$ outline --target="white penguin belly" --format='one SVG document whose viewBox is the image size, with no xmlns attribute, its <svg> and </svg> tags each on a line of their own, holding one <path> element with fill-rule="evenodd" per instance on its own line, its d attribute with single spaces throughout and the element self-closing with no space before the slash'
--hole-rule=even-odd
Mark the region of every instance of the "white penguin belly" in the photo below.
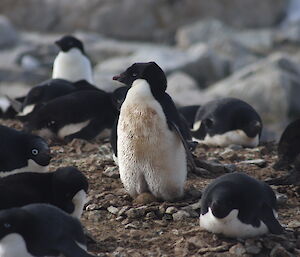
<svg viewBox="0 0 300 257">
<path fill-rule="evenodd" d="M 0 240 L 0 256 L 3 257 L 35 257 L 29 253 L 27 249 L 26 244 L 23 238 L 19 234 L 13 233 L 7 235 Z"/>
<path fill-rule="evenodd" d="M 222 147 L 227 146 L 231 144 L 241 145 L 247 147 L 256 147 L 259 143 L 259 137 L 258 135 L 252 138 L 247 136 L 244 131 L 240 130 L 236 130 L 232 131 L 229 131 L 223 134 L 211 136 L 207 134 L 203 140 L 200 140 L 196 138 L 193 138 L 193 140 L 198 141 L 196 142 L 203 143 L 209 145 L 224 146 Z"/>
<path fill-rule="evenodd" d="M 255 227 L 249 224 L 245 224 L 241 222 L 238 218 L 238 209 L 233 209 L 225 218 L 221 219 L 216 218 L 212 213 L 211 208 L 209 210 L 206 214 L 200 216 L 200 226 L 205 229 L 211 232 L 224 234 L 226 236 L 230 237 L 243 238 L 252 237 L 264 234 L 268 232 L 267 226 L 260 220 L 260 227 Z"/>
<path fill-rule="evenodd" d="M 183 188 L 187 172 L 185 150 L 179 138 L 175 132 L 169 130 L 164 113 L 159 103 L 154 99 L 146 82 L 142 79 L 139 84 L 130 89 L 122 106 L 118 124 L 118 140 L 117 142 L 120 176 L 125 188 L 132 197 L 149 190 L 155 197 L 167 200 L 173 200 L 182 196 L 183 192 Z"/>
<path fill-rule="evenodd" d="M 94 82 L 92 74 L 92 69 L 91 64 L 87 57 L 81 53 L 78 49 L 73 48 L 67 52 L 59 52 L 54 62 L 53 69 L 52 78 L 54 79 L 56 78 L 68 80 L 74 82 L 84 79 L 93 84 Z"/>
<path fill-rule="evenodd" d="M 42 173 L 44 172 L 48 172 L 49 168 L 47 164 L 47 166 L 42 166 L 38 164 L 34 161 L 30 159 L 29 158 L 27 166 L 17 169 L 10 171 L 0 171 L 0 177 L 4 177 L 9 175 L 18 174 L 16 173 L 31 172 L 38 172 Z M 1 254 L 0 256 L 1 257 Z"/>
</svg>

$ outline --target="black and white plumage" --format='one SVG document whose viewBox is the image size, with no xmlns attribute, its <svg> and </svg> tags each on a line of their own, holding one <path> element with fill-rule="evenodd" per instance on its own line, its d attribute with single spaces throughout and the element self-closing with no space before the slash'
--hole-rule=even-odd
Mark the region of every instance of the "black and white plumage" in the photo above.
<svg viewBox="0 0 300 257">
<path fill-rule="evenodd" d="M 60 39 L 55 42 L 59 47 L 60 51 L 54 61 L 53 68 L 52 79 L 64 79 L 73 82 L 80 80 L 85 80 L 93 84 L 94 82 L 92 72 L 92 68 L 91 63 L 89 59 L 86 55 L 84 49 L 83 43 L 78 39 L 70 35 L 66 35 Z"/>
<path fill-rule="evenodd" d="M 197 112 L 201 106 L 199 105 L 188 105 L 190 106 L 186 106 L 178 107 L 178 112 L 183 116 L 187 123 L 189 128 L 192 129 L 193 127 L 196 115 Z"/>
<path fill-rule="evenodd" d="M 70 216 L 54 206 L 43 204 L 32 204 L 19 208 L 13 208 L 0 211 L 0 256 L 7 257 L 24 257 L 47 256 L 59 256 L 61 254 L 65 257 L 95 257 L 86 251 L 86 245 L 84 232 L 79 220 Z"/>
<path fill-rule="evenodd" d="M 80 138 L 88 140 L 92 139 L 99 135 L 104 129 L 110 129 L 112 126 L 116 116 L 116 111 L 112 103 L 111 96 L 110 94 L 100 90 L 83 90 L 56 98 L 40 108 L 31 117 L 26 125 L 27 130 L 46 138 L 51 138 L 56 137 L 68 141 L 72 140 L 74 138 Z"/>
<path fill-rule="evenodd" d="M 15 130 L 15 129 L 0 125 L 0 177 L 27 171 L 44 172 L 48 170 L 48 166 L 51 158 L 50 150 L 47 144 L 44 139 L 38 136 Z"/>
<path fill-rule="evenodd" d="M 194 140 L 209 145 L 226 146 L 233 144 L 241 145 L 247 147 L 255 147 L 259 144 L 259 140 L 262 128 L 262 122 L 259 115 L 252 106 L 242 100 L 234 98 L 223 98 L 221 99 L 213 100 L 201 106 L 196 115 L 193 128 L 191 132 Z"/>
<path fill-rule="evenodd" d="M 75 217 L 80 218 L 82 213 L 84 204 L 85 204 L 88 187 L 88 182 L 85 176 L 77 169 L 73 167 L 58 168 L 55 172 L 40 173 L 34 172 L 26 172 L 24 173 L 11 175 L 0 179 L 0 210 L 16 207 L 21 207 L 28 204 L 35 203 L 48 203 L 56 206 Z"/>
<path fill-rule="evenodd" d="M 100 90 L 95 87 L 85 80 L 80 80 L 75 82 L 71 82 L 66 80 L 60 79 L 51 79 L 46 81 L 45 81 L 34 87 L 30 90 L 24 99 L 22 103 L 22 110 L 19 114 L 18 112 L 18 116 L 23 122 L 29 119 L 33 112 L 45 104 L 54 99 L 77 91 L 86 90 Z"/>
<path fill-rule="evenodd" d="M 167 200 L 174 200 L 183 196 L 183 188 L 186 178 L 187 171 L 185 147 L 182 141 L 188 137 L 186 132 L 182 126 L 177 110 L 170 96 L 165 92 L 167 85 L 167 81 L 164 73 L 160 67 L 154 62 L 147 63 L 136 63 L 131 66 L 123 73 L 112 78 L 131 87 L 128 91 L 121 108 L 117 126 L 117 151 L 120 176 L 124 186 L 128 193 L 133 197 L 145 192 L 150 192 L 157 198 Z"/>
<path fill-rule="evenodd" d="M 216 179 L 210 184 L 205 189 L 202 196 L 201 203 L 200 226 L 211 232 L 224 234 L 224 236 L 241 238 L 252 237 L 270 232 L 276 234 L 282 233 L 283 229 L 276 218 L 276 197 L 273 191 L 268 185 L 249 176 L 243 173 L 230 173 L 222 176 Z"/>
</svg>

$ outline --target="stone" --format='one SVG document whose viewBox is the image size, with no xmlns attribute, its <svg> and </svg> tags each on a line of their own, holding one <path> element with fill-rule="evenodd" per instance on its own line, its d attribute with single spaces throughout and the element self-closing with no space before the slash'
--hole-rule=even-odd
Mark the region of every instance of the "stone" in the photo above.
<svg viewBox="0 0 300 257">
<path fill-rule="evenodd" d="M 177 212 L 178 210 L 176 207 L 172 206 L 171 206 L 169 207 L 165 210 L 166 215 L 167 214 L 173 214 Z"/>
<path fill-rule="evenodd" d="M 142 208 L 140 207 L 138 208 L 132 208 L 125 212 L 125 213 L 128 218 L 137 219 L 144 216 L 145 214 L 145 209 L 143 206 Z"/>
<path fill-rule="evenodd" d="M 230 246 L 229 252 L 234 255 L 237 256 L 244 256 L 242 255 L 246 253 L 246 250 L 244 246 L 240 243 L 239 243 L 235 245 L 231 247 Z"/>
<path fill-rule="evenodd" d="M 109 212 L 116 215 L 118 214 L 119 210 L 118 208 L 113 206 L 110 206 L 107 208 L 108 212 Z"/>
<path fill-rule="evenodd" d="M 177 71 L 179 72 L 174 72 L 170 74 L 167 78 L 168 82 L 167 92 L 172 98 L 175 103 L 180 106 L 191 105 L 196 105 L 202 102 L 203 95 L 200 90 L 197 83 L 194 78 L 193 78 L 189 75 L 183 72 Z"/>
<path fill-rule="evenodd" d="M 270 257 L 293 257 L 294 255 L 290 253 L 285 249 L 282 246 L 278 245 L 276 246 L 272 249 L 270 253 Z"/>
<path fill-rule="evenodd" d="M 172 215 L 174 221 L 180 221 L 185 220 L 185 219 L 190 217 L 190 214 L 188 212 L 181 210 L 180 210 Z"/>
<path fill-rule="evenodd" d="M 287 227 L 292 228 L 296 229 L 294 228 L 300 228 L 300 221 L 294 220 L 290 221 L 287 225 Z"/>
<path fill-rule="evenodd" d="M 275 192 L 277 203 L 278 205 L 282 205 L 286 204 L 288 199 L 287 195 L 276 192 Z"/>
<path fill-rule="evenodd" d="M 247 160 L 239 162 L 239 164 L 243 164 L 250 165 L 248 164 L 252 165 L 255 165 L 262 168 L 265 167 L 266 167 L 267 164 L 265 160 L 261 159 L 255 159 L 253 160 Z"/>
<path fill-rule="evenodd" d="M 299 81 L 300 71 L 300 66 L 291 56 L 280 53 L 276 53 L 263 60 L 261 60 L 234 73 L 234 74 L 210 87 L 206 90 L 205 94 L 209 99 L 221 97 L 234 97 L 242 99 L 252 105 L 261 116 L 264 122 L 268 124 L 282 122 L 286 120 L 291 114 L 300 116 L 300 104 L 297 97 L 300 93 L 300 85 Z"/>
<path fill-rule="evenodd" d="M 115 167 L 109 167 L 104 170 L 103 173 L 104 176 L 112 178 L 118 178 L 120 177 L 119 172 L 119 171 L 118 167 L 114 166 Z"/>
</svg>

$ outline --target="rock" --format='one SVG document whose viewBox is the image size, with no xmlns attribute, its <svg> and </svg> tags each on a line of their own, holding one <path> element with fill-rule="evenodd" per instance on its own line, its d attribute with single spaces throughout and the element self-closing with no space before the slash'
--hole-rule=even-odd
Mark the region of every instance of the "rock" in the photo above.
<svg viewBox="0 0 300 257">
<path fill-rule="evenodd" d="M 230 37 L 234 33 L 234 29 L 227 26 L 225 24 L 218 20 L 210 18 L 206 20 L 201 20 L 191 24 L 189 24 L 179 28 L 176 33 L 176 42 L 179 47 L 187 48 L 196 43 L 202 42 L 203 43 L 211 43 L 215 41 L 222 41 Z"/>
<path fill-rule="evenodd" d="M 199 212 L 195 211 L 192 207 L 188 206 L 186 206 L 181 209 L 189 214 L 189 217 L 194 218 L 198 218 L 199 216 Z"/>
<path fill-rule="evenodd" d="M 112 178 L 118 178 L 120 177 L 119 172 L 119 171 L 118 167 L 114 166 L 115 167 L 109 167 L 104 170 L 103 173 L 104 176 Z"/>
<path fill-rule="evenodd" d="M 262 168 L 265 167 L 266 167 L 267 164 L 265 160 L 261 159 L 255 159 L 253 160 L 247 160 L 239 162 L 239 164 L 243 164 L 250 165 L 248 164 L 255 165 Z"/>
<path fill-rule="evenodd" d="M 286 204 L 288 199 L 287 195 L 276 192 L 275 192 L 277 203 L 278 205 L 282 205 Z"/>
<path fill-rule="evenodd" d="M 258 254 L 261 252 L 261 247 L 259 247 L 255 245 L 250 245 L 245 247 L 246 252 L 253 255 Z"/>
<path fill-rule="evenodd" d="M 100 1 L 96 0 L 85 1 L 79 0 L 27 0 L 25 4 L 23 0 L 1 0 L 0 5 L 1 13 L 8 16 L 17 27 L 23 28 L 28 30 L 51 31 L 72 31 L 76 30 L 93 31 L 109 36 L 115 37 L 120 39 L 141 40 L 172 41 L 174 33 L 180 26 L 202 19 L 209 17 L 214 17 L 234 26 L 241 27 L 267 27 L 276 24 L 282 17 L 286 9 L 287 1 L 283 0 L 267 0 L 261 1 L 257 0 L 231 1 L 218 0 L 204 1 L 194 1 L 186 0 L 178 1 L 152 0 L 129 0 L 125 1 L 111 0 L 104 0 Z M 78 17 L 89 17 L 89 19 L 78 19 Z"/>
<path fill-rule="evenodd" d="M 165 211 L 166 214 L 173 214 L 177 212 L 179 210 L 175 207 L 172 206 L 168 207 Z"/>
<path fill-rule="evenodd" d="M 108 212 L 109 212 L 116 215 L 117 213 L 118 215 L 119 209 L 118 208 L 113 206 L 110 206 L 107 208 Z"/>
<path fill-rule="evenodd" d="M 199 201 L 193 204 L 189 205 L 193 210 L 197 210 L 201 208 L 201 200 L 199 200 Z"/>
<path fill-rule="evenodd" d="M 225 149 L 234 150 L 235 151 L 243 149 L 244 148 L 240 145 L 230 144 L 232 145 L 230 145 Z"/>
<path fill-rule="evenodd" d="M 295 228 L 293 229 L 297 228 L 300 228 L 300 221 L 294 220 L 291 221 L 286 225 L 290 228 Z"/>
<path fill-rule="evenodd" d="M 125 214 L 126 214 L 128 218 L 136 219 L 144 216 L 145 214 L 145 207 L 141 207 L 137 208 L 132 208 L 125 212 Z"/>
<path fill-rule="evenodd" d="M 300 115 L 300 104 L 297 97 L 300 93 L 300 86 L 299 82 L 300 74 L 300 67 L 298 63 L 293 60 L 290 56 L 284 54 L 278 53 L 272 55 L 266 59 L 257 62 L 238 71 L 226 79 L 208 88 L 204 94 L 209 98 L 225 97 L 227 96 L 239 98 L 251 104 L 262 117 L 265 123 L 269 123 L 282 122 L 286 120 L 290 114 L 296 115 Z"/>
<path fill-rule="evenodd" d="M 190 105 L 199 104 L 202 100 L 203 95 L 200 90 L 198 86 L 196 81 L 190 76 L 187 74 L 183 72 L 178 71 L 173 73 L 167 78 L 168 80 L 168 84 L 167 93 L 171 96 L 175 103 L 181 106 L 187 105 L 187 103 Z"/>
<path fill-rule="evenodd" d="M 189 217 L 190 217 L 190 214 L 188 212 L 181 210 L 177 212 L 172 215 L 174 221 L 179 221 L 184 220 Z"/>
<path fill-rule="evenodd" d="M 11 23 L 5 16 L 1 15 L 0 16 L 0 49 L 1 49 L 14 46 L 19 40 L 19 36 L 17 32 Z"/>
<path fill-rule="evenodd" d="M 294 255 L 288 252 L 288 251 L 278 244 L 279 245 L 277 245 L 272 249 L 270 253 L 270 257 L 293 257 Z"/>
<path fill-rule="evenodd" d="M 154 195 L 153 195 L 150 193 L 143 193 L 139 195 L 133 200 L 134 205 L 135 204 L 140 205 L 140 204 L 144 205 L 154 202 L 158 201 L 157 200 Z"/>
<path fill-rule="evenodd" d="M 246 251 L 246 250 L 244 246 L 240 243 L 239 243 L 235 245 L 230 248 L 229 251 L 230 253 L 236 256 L 243 256 L 244 253 L 245 255 Z"/>
</svg>

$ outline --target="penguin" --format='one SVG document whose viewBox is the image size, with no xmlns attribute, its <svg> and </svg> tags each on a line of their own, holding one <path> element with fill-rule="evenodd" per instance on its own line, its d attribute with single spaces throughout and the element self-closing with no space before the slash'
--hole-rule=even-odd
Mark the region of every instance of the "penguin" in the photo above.
<svg viewBox="0 0 300 257">
<path fill-rule="evenodd" d="M 215 233 L 220 233 L 228 237 L 239 238 L 248 238 L 264 234 L 269 232 L 275 234 L 281 234 L 284 230 L 276 218 L 276 197 L 270 186 L 263 182 L 257 180 L 243 173 L 231 173 L 219 177 L 206 187 L 203 193 L 201 201 L 200 226 L 209 231 Z"/>
<path fill-rule="evenodd" d="M 93 139 L 106 129 L 111 129 L 116 116 L 116 111 L 112 103 L 111 95 L 103 91 L 91 90 L 83 90 L 56 98 L 39 108 L 24 125 L 25 130 L 33 133 L 48 139 L 54 139 L 56 138 L 68 142 L 75 138 L 79 138 L 89 140 Z"/>
<path fill-rule="evenodd" d="M 0 125 L 0 177 L 2 177 L 22 172 L 31 171 L 40 172 L 44 172 L 48 171 L 48 166 L 51 160 L 51 156 L 49 147 L 44 139 L 38 136 L 34 135 L 24 132 L 15 130 L 15 129 Z"/>
<path fill-rule="evenodd" d="M 184 142 L 187 137 L 186 132 L 182 127 L 178 112 L 170 96 L 166 93 L 167 83 L 166 77 L 162 69 L 155 62 L 135 63 L 124 72 L 112 78 L 130 87 L 121 108 L 117 126 L 117 151 L 120 176 L 122 182 L 126 190 L 133 199 L 143 193 L 150 193 L 158 199 L 171 201 L 179 199 L 184 195 L 184 185 L 187 173 L 186 146 Z"/>
<path fill-rule="evenodd" d="M 82 90 L 95 90 L 102 91 L 91 84 L 85 80 L 80 80 L 73 83 L 69 81 L 61 79 L 52 79 L 45 81 L 34 87 L 30 90 L 21 104 L 22 106 L 22 112 L 18 113 L 18 117 L 22 122 L 28 120 L 33 111 L 35 111 L 44 104 L 58 97 Z"/>
<path fill-rule="evenodd" d="M 3 119 L 14 119 L 18 113 L 21 109 L 22 104 L 25 99 L 25 96 L 19 97 L 12 99 L 6 96 L 7 97 L 1 97 L 0 100 L 0 118 Z M 17 107 L 16 105 L 17 103 Z"/>
<path fill-rule="evenodd" d="M 188 105 L 190 106 L 186 106 L 178 107 L 178 109 L 179 113 L 183 116 L 187 123 L 189 128 L 192 129 L 194 124 L 195 118 L 197 112 L 201 106 L 199 105 Z"/>
<path fill-rule="evenodd" d="M 68 80 L 72 82 L 84 79 L 85 80 L 92 84 L 94 83 L 92 72 L 92 68 L 91 63 L 88 57 L 86 56 L 83 44 L 80 40 L 70 35 L 65 35 L 54 43 L 60 48 L 60 50 L 54 61 L 53 68 L 52 78 L 54 79 L 58 78 Z"/>
<path fill-rule="evenodd" d="M 84 232 L 81 224 L 79 220 L 67 214 L 54 206 L 46 204 L 30 204 L 20 208 L 13 208 L 0 211 L 0 256 L 7 257 L 24 257 L 47 256 L 59 256 L 61 254 L 66 257 L 96 257 L 87 252 Z"/>
<path fill-rule="evenodd" d="M 200 107 L 196 114 L 193 128 L 191 132 L 194 140 L 200 143 L 203 143 L 207 145 L 222 146 L 227 146 L 231 144 L 240 145 L 246 147 L 255 147 L 258 145 L 262 129 L 262 121 L 259 115 L 252 106 L 242 100 L 234 98 L 223 98 L 215 100 L 209 102 Z"/>
<path fill-rule="evenodd" d="M 80 218 L 87 198 L 88 183 L 87 179 L 79 170 L 74 167 L 63 167 L 65 168 L 60 168 L 53 172 L 42 173 L 32 172 L 28 172 L 11 175 L 0 179 L 0 210 L 16 207 L 20 207 L 32 203 L 48 203 L 54 205 L 75 217 Z"/>
<path fill-rule="evenodd" d="M 300 153 L 300 119 L 297 119 L 289 124 L 284 131 L 281 136 L 279 142 L 277 150 L 278 156 L 278 160 L 273 167 L 277 170 L 284 169 L 289 169 L 294 162 L 296 158 Z"/>
</svg>

